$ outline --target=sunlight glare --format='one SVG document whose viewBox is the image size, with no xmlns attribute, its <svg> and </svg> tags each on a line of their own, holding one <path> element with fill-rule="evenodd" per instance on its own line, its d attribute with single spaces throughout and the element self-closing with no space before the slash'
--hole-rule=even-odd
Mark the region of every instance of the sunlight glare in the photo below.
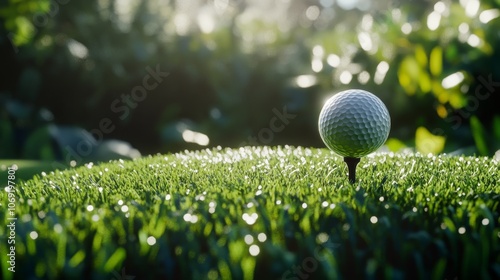
<svg viewBox="0 0 500 280">
<path fill-rule="evenodd" d="M 193 143 L 197 144 L 201 146 L 206 146 L 208 145 L 210 141 L 208 136 L 202 133 L 193 131 L 188 129 L 187 129 L 182 132 L 182 136 L 184 141 L 189 143 Z"/>
<path fill-rule="evenodd" d="M 454 87 L 460 84 L 464 79 L 464 74 L 460 72 L 456 72 L 446 77 L 442 80 L 442 87 L 445 89 L 449 89 Z"/>
<path fill-rule="evenodd" d="M 428 28 L 432 31 L 436 30 L 439 26 L 440 24 L 441 16 L 438 12 L 434 11 L 430 13 L 427 19 L 427 24 Z"/>
</svg>

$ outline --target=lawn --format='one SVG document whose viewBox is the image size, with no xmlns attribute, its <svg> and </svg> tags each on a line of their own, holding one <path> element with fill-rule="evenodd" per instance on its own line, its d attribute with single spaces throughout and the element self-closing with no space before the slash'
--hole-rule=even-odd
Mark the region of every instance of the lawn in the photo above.
<svg viewBox="0 0 500 280">
<path fill-rule="evenodd" d="M 7 186 L 7 175 L 5 175 L 8 167 L 15 165 L 17 168 L 16 177 L 17 179 L 26 180 L 31 179 L 34 175 L 39 174 L 44 171 L 50 171 L 55 170 L 57 166 L 65 166 L 65 164 L 60 162 L 48 161 L 26 160 L 11 159 L 11 160 L 0 159 L 0 177 L 0 186 Z"/>
<path fill-rule="evenodd" d="M 345 163 L 342 158 L 327 150 L 285 146 L 276 148 L 262 147 L 234 149 L 217 149 L 147 157 L 132 161 L 118 161 L 37 175 L 34 179 L 16 185 L 16 273 L 8 272 L 6 244 L 7 227 L 0 227 L 0 255 L 3 279 L 116 279 L 194 279 L 461 279 L 500 279 L 500 162 L 484 157 L 459 157 L 398 153 L 377 154 L 363 158 L 357 168 L 357 182 L 352 185 L 347 180 Z M 3 210 L 7 200 L 6 192 L 0 192 Z M 6 211 L 0 211 L 0 220 L 6 221 Z"/>
</svg>

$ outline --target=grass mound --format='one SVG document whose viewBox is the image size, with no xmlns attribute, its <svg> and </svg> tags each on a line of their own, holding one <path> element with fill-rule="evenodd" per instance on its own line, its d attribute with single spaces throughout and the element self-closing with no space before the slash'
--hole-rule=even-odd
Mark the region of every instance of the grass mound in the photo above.
<svg viewBox="0 0 500 280">
<path fill-rule="evenodd" d="M 392 279 L 412 278 L 429 279 L 498 279 L 500 275 L 500 163 L 488 158 L 429 156 L 417 154 L 381 154 L 362 159 L 358 167 L 358 182 L 352 185 L 347 182 L 345 165 L 341 158 L 327 150 L 286 147 L 218 149 L 144 158 L 133 161 L 118 161 L 100 165 L 89 165 L 79 168 L 40 176 L 17 186 L 16 265 L 16 278 L 111 279 L 131 274 L 138 279 L 357 279 L 363 278 Z M 6 268 L 6 247 L 1 245 L 3 279 L 13 276 Z M 6 227 L 0 227 L 1 244 L 5 244 Z M 6 215 L 2 210 L 0 219 L 6 221 Z"/>
</svg>

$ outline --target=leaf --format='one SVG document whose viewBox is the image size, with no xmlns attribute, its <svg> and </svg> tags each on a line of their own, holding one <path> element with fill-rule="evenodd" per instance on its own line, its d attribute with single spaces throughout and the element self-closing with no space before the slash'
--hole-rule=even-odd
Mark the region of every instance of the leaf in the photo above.
<svg viewBox="0 0 500 280">
<path fill-rule="evenodd" d="M 398 139 L 394 138 L 389 138 L 386 142 L 385 144 L 388 148 L 391 151 L 395 152 L 399 151 L 407 146 L 404 143 Z"/>
<path fill-rule="evenodd" d="M 221 279 L 230 279 L 232 278 L 230 266 L 229 266 L 227 261 L 221 260 L 219 260 L 218 265 L 218 269 L 220 273 L 221 277 Z"/>
<path fill-rule="evenodd" d="M 419 75 L 421 71 L 418 63 L 415 58 L 411 56 L 407 56 L 407 57 L 403 59 L 398 70 L 398 77 L 400 85 L 403 87 L 407 94 L 411 95 L 415 93 L 417 88 L 417 82 L 419 78 Z"/>
<path fill-rule="evenodd" d="M 76 267 L 84 260 L 85 256 L 85 251 L 83 250 L 79 250 L 69 261 L 69 265 L 72 267 Z"/>
<path fill-rule="evenodd" d="M 449 102 L 451 106 L 455 109 L 463 108 L 467 104 L 467 100 L 463 94 L 459 91 L 460 90 L 456 88 L 452 90 L 451 89 L 449 90 L 448 91 Z"/>
<path fill-rule="evenodd" d="M 436 77 L 440 75 L 442 72 L 442 63 L 443 51 L 441 47 L 440 46 L 436 46 L 431 52 L 430 57 L 430 71 L 432 75 Z"/>
<path fill-rule="evenodd" d="M 416 131 L 416 136 L 415 140 L 417 152 L 418 151 L 423 154 L 429 154 L 427 153 L 437 154 L 443 151 L 445 144 L 446 138 L 443 136 L 435 135 L 430 132 L 424 127 L 418 127 Z"/>
<path fill-rule="evenodd" d="M 243 271 L 244 279 L 248 279 L 249 280 L 254 279 L 254 272 L 256 264 L 256 261 L 254 257 L 245 257 L 241 262 L 241 266 Z"/>
<path fill-rule="evenodd" d="M 426 54 L 425 50 L 422 45 L 417 45 L 415 51 L 415 57 L 417 61 L 420 65 L 422 67 L 426 67 L 428 62 L 427 54 Z"/>
<path fill-rule="evenodd" d="M 477 148 L 480 155 L 484 156 L 488 156 L 489 154 L 489 150 L 487 144 L 487 136 L 485 130 L 483 126 L 477 117 L 475 115 L 470 118 L 470 123 L 472 134 L 473 137 Z"/>
<path fill-rule="evenodd" d="M 456 226 L 452 219 L 448 217 L 443 217 L 443 223 L 445 226 L 447 230 L 448 228 L 449 232 L 455 232 L 457 230 L 456 227 Z"/>
<path fill-rule="evenodd" d="M 418 78 L 420 89 L 423 93 L 427 93 L 431 91 L 432 87 L 431 79 L 430 78 L 428 74 L 428 73 L 422 71 L 419 76 L 419 80 Z"/>
<path fill-rule="evenodd" d="M 34 37 L 36 33 L 36 29 L 35 28 L 31 22 L 27 17 L 21 16 L 22 17 L 18 17 L 14 20 L 15 30 L 14 34 L 16 34 L 12 37 L 14 45 L 19 46 L 24 45 L 30 42 Z"/>
<path fill-rule="evenodd" d="M 446 60 L 450 61 L 454 61 L 457 57 L 459 55 L 459 51 L 458 50 L 457 45 L 453 44 L 446 48 L 445 54 Z"/>
<path fill-rule="evenodd" d="M 445 271 L 447 262 L 446 258 L 441 258 L 436 264 L 433 269 L 432 274 L 432 279 L 443 279 L 445 275 Z"/>
<path fill-rule="evenodd" d="M 125 249 L 120 247 L 112 254 L 104 266 L 104 270 L 109 272 L 110 271 L 117 268 L 124 260 L 126 256 L 126 251 Z"/>
<path fill-rule="evenodd" d="M 59 269 L 63 268 L 66 260 L 66 255 L 67 239 L 67 235 L 63 234 L 61 234 L 58 239 L 57 242 L 57 251 L 56 264 Z"/>
<path fill-rule="evenodd" d="M 230 258 L 232 262 L 237 263 L 242 259 L 245 252 L 245 243 L 241 241 L 237 241 L 229 243 L 229 250 Z"/>
</svg>

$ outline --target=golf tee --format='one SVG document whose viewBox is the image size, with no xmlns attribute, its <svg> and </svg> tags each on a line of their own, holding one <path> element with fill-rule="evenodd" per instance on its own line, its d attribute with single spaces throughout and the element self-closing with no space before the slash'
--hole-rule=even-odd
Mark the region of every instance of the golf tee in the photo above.
<svg viewBox="0 0 500 280">
<path fill-rule="evenodd" d="M 348 175 L 350 183 L 352 184 L 355 182 L 356 174 L 356 167 L 359 162 L 360 162 L 360 158 L 346 157 L 344 157 L 344 161 L 345 161 L 348 167 Z"/>
</svg>

